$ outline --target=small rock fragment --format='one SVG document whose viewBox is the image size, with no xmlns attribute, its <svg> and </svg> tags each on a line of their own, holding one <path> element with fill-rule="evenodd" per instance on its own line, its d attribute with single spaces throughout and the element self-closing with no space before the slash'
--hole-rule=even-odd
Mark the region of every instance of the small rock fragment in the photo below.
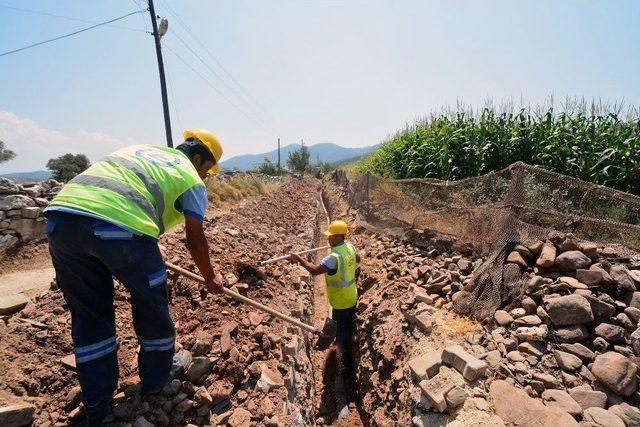
<svg viewBox="0 0 640 427">
<path fill-rule="evenodd" d="M 284 379 L 279 371 L 270 369 L 266 364 L 260 364 L 261 371 L 261 375 L 256 385 L 256 387 L 266 392 L 272 389 L 278 388 L 284 386 Z"/>
<path fill-rule="evenodd" d="M 36 408 L 33 405 L 24 403 L 9 405 L 0 407 L 0 426 L 14 426 L 16 427 L 30 425 L 33 423 L 33 416 Z"/>
<path fill-rule="evenodd" d="M 554 355 L 561 369 L 570 372 L 574 372 L 578 370 L 582 365 L 582 360 L 578 357 L 572 354 L 557 350 L 554 350 Z"/>
<path fill-rule="evenodd" d="M 0 296 L 0 315 L 9 315 L 19 311 L 27 305 L 29 301 L 23 293 L 16 293 L 18 294 Z"/>
<path fill-rule="evenodd" d="M 447 404 L 447 408 L 456 408 L 462 405 L 469 396 L 467 392 L 463 388 L 459 386 L 455 386 L 454 388 L 450 390 L 446 393 L 445 398 Z"/>
<path fill-rule="evenodd" d="M 585 269 L 589 267 L 592 261 L 585 255 L 580 251 L 574 250 L 565 252 L 556 257 L 554 264 L 559 268 L 564 271 L 569 272 L 574 271 L 578 269 Z"/>
<path fill-rule="evenodd" d="M 554 325 L 559 326 L 568 326 L 579 325 L 592 322 L 594 318 L 590 303 L 582 295 L 573 294 L 552 299 L 547 303 L 547 312 Z"/>
<path fill-rule="evenodd" d="M 572 415 L 577 416 L 582 413 L 582 409 L 578 403 L 566 392 L 562 390 L 545 390 L 541 396 L 543 400 L 547 406 L 553 406 L 567 412 Z"/>
</svg>

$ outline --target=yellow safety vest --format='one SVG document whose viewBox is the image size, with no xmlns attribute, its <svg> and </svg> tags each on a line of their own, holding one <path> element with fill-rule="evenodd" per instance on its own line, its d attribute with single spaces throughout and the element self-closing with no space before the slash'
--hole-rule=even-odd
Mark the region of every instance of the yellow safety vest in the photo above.
<svg viewBox="0 0 640 427">
<path fill-rule="evenodd" d="M 105 157 L 68 182 L 53 200 L 50 205 L 82 210 L 105 218 L 114 223 L 148 236 L 156 238 L 165 231 L 180 223 L 184 215 L 175 209 L 175 203 L 178 197 L 190 188 L 204 184 L 188 157 L 178 150 L 161 146 L 143 145 L 136 145 L 119 150 Z"/>
<path fill-rule="evenodd" d="M 345 243 L 332 247 L 329 256 L 335 257 L 337 261 L 337 270 L 335 274 L 331 275 L 325 273 L 325 277 L 329 302 L 332 307 L 336 309 L 344 309 L 356 306 L 358 294 L 355 275 L 356 273 L 356 251 L 352 244 L 345 242 Z"/>
</svg>

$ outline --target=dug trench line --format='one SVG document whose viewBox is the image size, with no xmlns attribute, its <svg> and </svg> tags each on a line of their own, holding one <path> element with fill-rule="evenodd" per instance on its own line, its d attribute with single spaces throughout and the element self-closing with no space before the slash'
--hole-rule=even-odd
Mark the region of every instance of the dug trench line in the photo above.
<svg viewBox="0 0 640 427">
<path fill-rule="evenodd" d="M 421 241 L 413 240 L 400 229 L 393 227 L 375 227 L 364 221 L 357 210 L 350 208 L 347 195 L 330 180 L 323 183 L 323 192 L 327 208 L 332 218 L 345 220 L 350 226 L 350 240 L 357 248 L 361 256 L 359 283 L 360 292 L 356 315 L 357 327 L 355 354 L 357 407 L 364 425 L 379 426 L 413 425 L 422 427 L 444 425 L 457 426 L 497 426 L 504 425 L 488 408 L 486 391 L 482 384 L 466 383 L 460 374 L 446 366 L 441 367 L 442 377 L 455 382 L 468 398 L 462 405 L 458 399 L 455 406 L 443 413 L 437 412 L 423 394 L 414 377 L 412 366 L 430 352 L 438 352 L 454 344 L 460 344 L 468 348 L 467 341 L 474 338 L 482 330 L 479 323 L 451 312 L 446 305 L 448 301 L 439 297 L 433 301 L 423 297 L 415 283 L 423 284 L 432 278 L 455 271 L 461 278 L 469 273 L 480 261 L 456 242 L 438 237 Z"/>
<path fill-rule="evenodd" d="M 355 384 L 348 388 L 347 396 L 341 396 L 341 400 L 349 402 L 350 413 L 342 419 L 338 419 L 339 409 L 336 403 L 337 399 L 335 385 L 337 370 L 337 363 L 335 345 L 324 351 L 314 351 L 311 357 L 314 369 L 316 416 L 316 425 L 352 426 L 356 427 L 366 425 L 364 421 L 358 405 L 359 400 L 356 395 Z M 328 302 L 324 277 L 320 275 L 313 278 L 313 319 L 315 327 L 322 327 L 325 319 L 331 315 Z M 320 192 L 315 226 L 315 242 L 317 246 L 324 245 L 327 241 L 322 231 L 326 230 L 331 219 L 330 215 L 324 203 L 324 194 Z M 317 265 L 325 255 L 323 251 L 315 254 L 315 261 Z M 355 379 L 355 372 L 350 372 L 350 377 Z M 354 359 L 354 366 L 358 363 Z"/>
</svg>

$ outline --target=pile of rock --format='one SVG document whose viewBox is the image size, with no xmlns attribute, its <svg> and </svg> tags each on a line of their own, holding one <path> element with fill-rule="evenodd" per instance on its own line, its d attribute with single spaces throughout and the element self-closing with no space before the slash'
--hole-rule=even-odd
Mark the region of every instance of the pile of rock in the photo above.
<svg viewBox="0 0 640 427">
<path fill-rule="evenodd" d="M 521 273 L 527 285 L 521 298 L 502 310 L 498 310 L 488 323 L 484 333 L 467 338 L 475 354 L 487 361 L 492 376 L 522 387 L 531 397 L 540 398 L 546 406 L 553 406 L 572 415 L 575 419 L 588 421 L 595 425 L 640 425 L 640 395 L 638 391 L 640 358 L 640 263 L 638 259 L 620 256 L 611 248 L 602 248 L 590 243 L 580 243 L 570 236 L 558 234 L 548 241 L 518 245 L 507 257 L 504 269 Z"/>
<path fill-rule="evenodd" d="M 25 242 L 42 239 L 45 235 L 45 220 L 42 214 L 43 209 L 48 205 L 53 196 L 61 190 L 62 184 L 52 179 L 38 183 L 28 183 L 18 184 L 11 180 L 0 177 L 0 250 L 11 248 L 21 241 Z"/>
<path fill-rule="evenodd" d="M 410 425 L 413 417 L 439 409 L 447 413 L 463 404 L 467 395 L 482 398 L 478 388 L 474 384 L 478 379 L 467 381 L 463 375 L 466 367 L 442 360 L 443 349 L 451 347 L 442 338 L 436 347 L 431 339 L 426 347 L 419 343 L 434 335 L 442 337 L 447 319 L 438 316 L 448 311 L 440 309 L 451 306 L 451 296 L 469 282 L 474 268 L 483 260 L 472 257 L 470 248 L 446 236 L 432 236 L 427 238 L 423 234 L 411 233 L 402 237 L 379 234 L 361 233 L 350 236 L 362 255 L 360 285 L 364 290 L 359 299 L 358 321 L 358 358 L 357 374 L 363 409 L 370 412 L 371 425 Z M 474 358 L 482 366 L 486 362 Z M 431 421 L 424 421 L 425 425 L 430 425 Z M 446 395 L 450 392 L 449 403 Z"/>
<path fill-rule="evenodd" d="M 193 355 L 203 352 L 194 346 L 195 353 L 182 348 L 174 357 L 173 371 L 176 376 L 160 393 L 151 396 L 143 395 L 140 383 L 128 386 L 114 397 L 112 419 L 121 422 L 132 422 L 134 426 L 140 427 L 154 425 L 162 426 L 173 425 L 210 425 L 249 426 L 252 420 L 261 420 L 262 425 L 273 426 L 283 426 L 276 413 L 276 406 L 280 399 L 295 391 L 295 384 L 289 376 L 283 374 L 276 360 L 255 362 L 250 366 L 245 374 L 238 372 L 241 389 L 237 389 L 230 378 L 217 376 L 224 362 L 217 357 Z M 209 336 L 207 341 L 199 341 L 200 345 L 211 347 L 213 338 Z M 76 397 L 69 397 L 68 400 L 71 405 Z"/>
<path fill-rule="evenodd" d="M 364 259 L 378 268 L 377 278 L 363 277 L 360 282 L 367 291 L 361 298 L 360 323 L 360 385 L 367 407 L 377 407 L 401 421 L 410 407 L 414 425 L 428 425 L 443 418 L 433 418 L 437 412 L 451 412 L 452 418 L 471 410 L 489 414 L 491 405 L 507 424 L 526 425 L 536 417 L 575 426 L 580 420 L 591 425 L 640 425 L 640 395 L 638 391 L 640 358 L 640 263 L 636 258 L 620 256 L 614 249 L 575 241 L 571 236 L 557 235 L 548 241 L 519 245 L 508 255 L 505 270 L 521 278 L 526 287 L 518 299 L 511 301 L 484 323 L 484 328 L 455 345 L 455 333 L 441 339 L 447 325 L 442 311 L 452 308 L 459 293 L 474 288 L 472 273 L 483 262 L 455 243 L 443 246 L 436 238 L 426 245 L 417 244 L 417 240 L 385 236 L 363 239 L 361 244 L 368 240 Z M 444 354 L 452 351 L 459 352 L 459 364 L 445 361 Z M 479 375 L 465 374 L 466 366 L 478 366 Z M 372 419 L 383 424 L 385 415 L 375 412 Z M 412 383 L 405 383 L 407 367 L 411 373 Z M 406 360 L 403 373 L 401 360 Z"/>
<path fill-rule="evenodd" d="M 515 285 L 508 289 L 496 289 L 495 298 L 505 298 L 506 303 L 482 324 L 474 324 L 474 319 L 465 320 L 446 310 L 454 308 L 459 297 L 464 303 L 469 293 L 492 293 L 472 279 L 472 274 L 482 262 L 463 246 L 449 242 L 440 235 L 426 244 L 405 234 L 402 238 L 372 236 L 362 238 L 356 246 L 367 247 L 362 268 L 374 277 L 363 277 L 360 281 L 366 291 L 361 295 L 358 312 L 359 328 L 359 382 L 364 409 L 372 413 L 373 424 L 434 425 L 502 425 L 501 421 L 491 422 L 482 417 L 495 413 L 508 425 L 596 425 L 640 426 L 639 366 L 640 262 L 618 250 L 578 241 L 569 235 L 555 234 L 549 240 L 518 245 L 506 255 L 503 276 Z M 472 357 L 487 364 L 485 378 L 475 382 L 466 381 L 459 370 L 442 365 L 431 373 L 429 367 L 438 366 L 441 350 L 457 343 Z M 329 205 L 345 214 L 350 203 L 332 196 L 337 191 L 328 184 Z M 423 364 L 425 378 L 417 382 L 417 374 L 424 375 L 416 367 L 420 360 Z M 434 378 L 431 391 L 421 382 Z M 361 226 L 372 231 L 380 221 Z M 457 388 L 462 388 L 468 396 L 465 400 Z M 384 229 L 389 233 L 398 233 L 398 229 Z M 434 395 L 441 385 L 446 390 Z M 465 403 L 458 408 L 458 398 Z"/>
<path fill-rule="evenodd" d="M 437 237 L 424 242 L 420 236 L 408 236 L 404 241 L 390 237 L 384 237 L 367 248 L 366 256 L 384 260 L 387 280 L 398 280 L 413 284 L 412 290 L 420 295 L 413 298 L 421 302 L 432 304 L 437 308 L 443 307 L 450 308 L 455 294 L 471 285 L 471 276 L 475 268 L 483 262 L 481 258 L 472 258 L 472 249 L 468 246 L 459 244 L 453 239 L 445 237 Z"/>
<path fill-rule="evenodd" d="M 228 182 L 235 178 L 256 178 L 262 182 L 269 183 L 277 183 L 282 182 L 284 175 L 278 176 L 249 171 L 231 170 L 223 170 L 214 178 L 224 182 Z"/>
</svg>

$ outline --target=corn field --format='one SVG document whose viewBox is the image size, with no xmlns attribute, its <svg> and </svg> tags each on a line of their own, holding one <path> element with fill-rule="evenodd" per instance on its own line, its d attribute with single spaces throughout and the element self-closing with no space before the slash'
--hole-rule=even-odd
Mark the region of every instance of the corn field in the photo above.
<svg viewBox="0 0 640 427">
<path fill-rule="evenodd" d="M 362 159 L 354 168 L 356 173 L 369 171 L 391 178 L 412 178 L 421 177 L 454 180 L 475 176 L 502 169 L 516 161 L 520 161 L 583 180 L 640 195 L 640 117 L 635 109 L 626 109 L 625 113 L 620 106 L 596 106 L 575 108 L 576 104 L 557 113 L 551 106 L 533 111 L 529 108 L 499 110 L 488 105 L 478 114 L 462 108 L 432 116 L 409 125 L 387 140 L 379 150 Z"/>
</svg>

